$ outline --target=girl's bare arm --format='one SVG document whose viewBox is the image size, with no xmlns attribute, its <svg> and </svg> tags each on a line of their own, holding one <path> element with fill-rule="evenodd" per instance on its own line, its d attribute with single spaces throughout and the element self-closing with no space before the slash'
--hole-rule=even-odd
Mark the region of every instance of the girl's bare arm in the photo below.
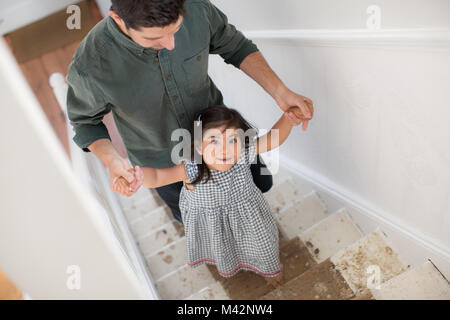
<svg viewBox="0 0 450 320">
<path fill-rule="evenodd" d="M 182 181 L 190 182 L 185 170 L 185 166 L 183 162 L 175 166 L 167 168 L 159 169 L 152 168 L 148 167 L 140 168 L 136 165 L 135 169 L 129 169 L 134 171 L 135 170 L 142 175 L 142 186 L 149 188 L 155 188 L 177 182 Z M 118 186 L 119 192 L 122 190 L 126 190 L 129 188 L 129 184 L 122 176 L 118 180 Z"/>
<path fill-rule="evenodd" d="M 175 166 L 167 168 L 160 169 L 150 168 L 148 167 L 142 168 L 143 174 L 143 186 L 147 188 L 155 188 L 181 181 L 189 181 L 188 177 L 185 170 L 185 166 L 183 162 Z"/>
<path fill-rule="evenodd" d="M 292 129 L 296 124 L 292 121 L 286 115 L 287 112 L 293 112 L 296 107 L 291 107 L 284 113 L 280 119 L 279 119 L 268 133 L 262 136 L 257 138 L 257 148 L 256 153 L 258 154 L 266 152 L 274 149 L 281 145 L 287 138 L 289 136 Z M 276 136 L 278 131 L 278 137 Z"/>
</svg>

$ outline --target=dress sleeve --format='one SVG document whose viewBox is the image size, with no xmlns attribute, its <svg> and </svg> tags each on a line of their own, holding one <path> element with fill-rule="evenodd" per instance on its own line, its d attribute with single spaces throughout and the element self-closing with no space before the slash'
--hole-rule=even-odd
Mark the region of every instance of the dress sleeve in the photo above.
<svg viewBox="0 0 450 320">
<path fill-rule="evenodd" d="M 184 162 L 185 166 L 185 170 L 190 182 L 193 182 L 196 178 L 198 174 L 198 169 L 197 165 L 194 161 L 190 160 L 185 160 Z"/>
</svg>

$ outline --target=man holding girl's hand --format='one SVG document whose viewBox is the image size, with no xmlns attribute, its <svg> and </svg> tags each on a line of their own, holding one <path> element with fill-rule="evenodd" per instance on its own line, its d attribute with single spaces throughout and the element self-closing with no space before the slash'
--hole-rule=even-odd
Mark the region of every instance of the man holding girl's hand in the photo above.
<svg viewBox="0 0 450 320">
<path fill-rule="evenodd" d="M 133 168 L 128 169 L 128 180 L 120 176 L 114 180 L 112 186 L 112 190 L 123 195 L 133 195 L 132 191 L 137 189 L 143 184 L 144 176 L 143 172 L 141 167 L 136 166 Z M 284 132 L 280 132 L 279 137 L 284 137 L 283 141 L 279 141 L 278 144 L 281 144 L 284 140 L 289 134 L 293 126 L 297 126 L 298 122 L 295 114 L 301 116 L 301 112 L 298 107 L 291 107 L 284 113 L 283 117 L 287 120 L 288 126 L 285 125 L 277 128 L 279 130 L 284 130 Z M 129 183 L 130 179 L 133 183 Z M 280 122 L 276 123 L 280 125 Z"/>
</svg>

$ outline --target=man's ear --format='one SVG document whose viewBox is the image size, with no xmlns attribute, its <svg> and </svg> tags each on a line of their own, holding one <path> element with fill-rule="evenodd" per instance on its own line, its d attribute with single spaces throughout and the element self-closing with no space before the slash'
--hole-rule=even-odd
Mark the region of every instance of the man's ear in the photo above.
<svg viewBox="0 0 450 320">
<path fill-rule="evenodd" d="M 111 10 L 109 10 L 109 16 L 110 16 L 114 19 L 116 20 L 117 18 L 121 19 L 120 18 L 115 11 Z"/>
<path fill-rule="evenodd" d="M 125 27 L 125 23 L 121 17 L 114 11 L 113 10 L 109 10 L 109 16 L 112 17 L 117 24 L 123 27 Z"/>
</svg>

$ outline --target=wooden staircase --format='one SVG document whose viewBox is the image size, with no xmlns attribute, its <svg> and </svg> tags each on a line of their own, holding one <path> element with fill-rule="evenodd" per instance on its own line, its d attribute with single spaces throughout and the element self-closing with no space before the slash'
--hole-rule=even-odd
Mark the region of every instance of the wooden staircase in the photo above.
<svg viewBox="0 0 450 320">
<path fill-rule="evenodd" d="M 129 198 L 118 196 L 128 219 L 130 227 L 147 262 L 149 271 L 162 298 L 167 299 L 228 299 L 237 300 L 244 299 L 261 300 L 291 299 L 332 300 L 405 299 L 450 299 L 450 284 L 430 261 L 413 269 L 401 262 L 382 230 L 377 229 L 365 236 L 344 208 L 330 214 L 316 191 L 303 196 L 292 179 L 285 175 L 286 178 L 275 176 L 275 185 L 265 196 L 269 203 L 278 223 L 280 235 L 280 257 L 284 270 L 284 285 L 275 290 L 265 279 L 251 271 L 240 271 L 235 277 L 225 278 L 219 275 L 215 266 L 205 264 L 193 269 L 187 265 L 184 232 L 183 226 L 172 218 L 171 212 L 155 192 L 142 188 L 134 196 Z"/>
</svg>

